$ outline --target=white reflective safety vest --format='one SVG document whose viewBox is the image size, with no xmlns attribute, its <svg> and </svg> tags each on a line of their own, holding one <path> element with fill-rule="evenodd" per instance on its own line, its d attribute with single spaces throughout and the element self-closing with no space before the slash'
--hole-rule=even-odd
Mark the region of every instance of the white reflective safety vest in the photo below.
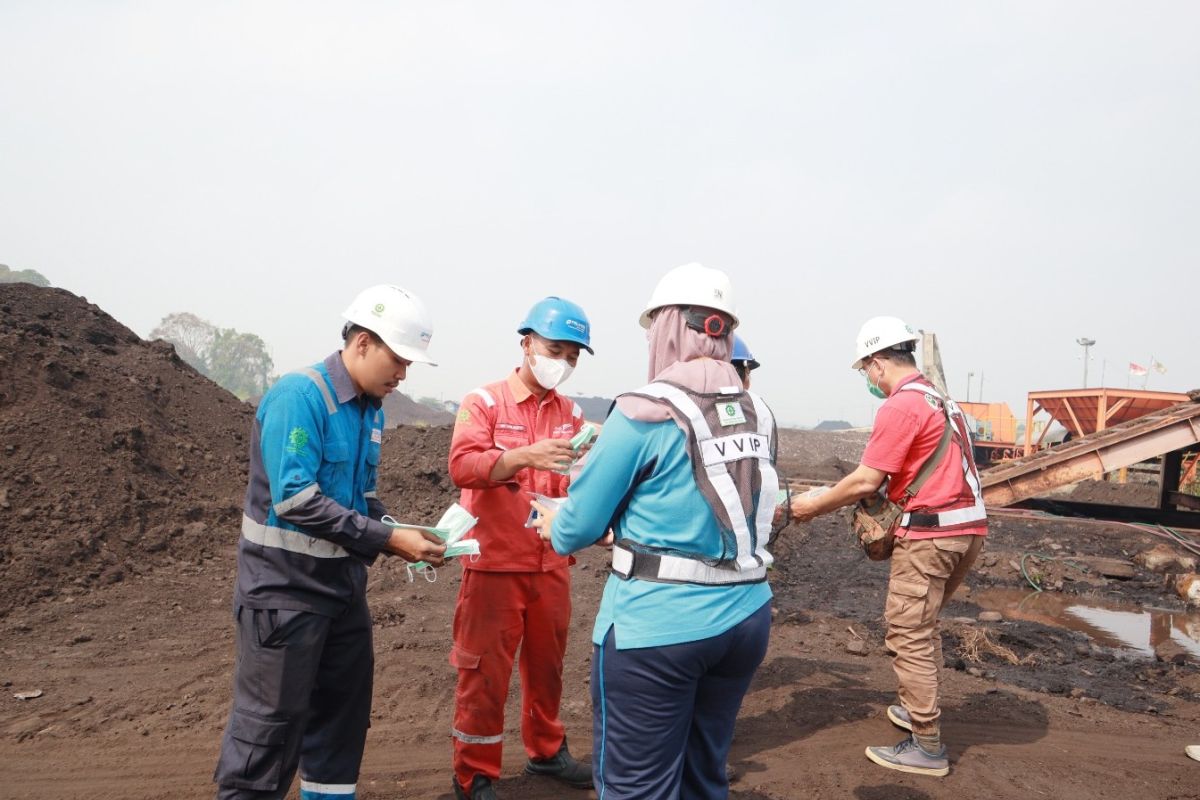
<svg viewBox="0 0 1200 800">
<path fill-rule="evenodd" d="M 629 394 L 671 407 L 676 424 L 683 430 L 696 484 L 711 508 L 722 534 L 722 556 L 646 547 L 625 537 L 614 543 L 612 569 L 620 578 L 714 586 L 763 582 L 773 558 L 767 549 L 780 481 L 774 466 L 777 447 L 776 425 L 772 412 L 759 396 L 735 386 L 707 395 L 671 383 L 658 381 Z"/>
<path fill-rule="evenodd" d="M 972 527 L 976 527 L 987 519 L 978 474 L 973 455 L 973 444 L 965 416 L 953 400 L 940 394 L 933 386 L 919 379 L 901 386 L 899 391 L 921 391 L 940 408 L 961 451 L 961 464 L 964 482 L 969 489 L 970 498 L 954 502 L 942 508 L 903 513 L 898 526 L 919 531 L 950 531 Z"/>
</svg>

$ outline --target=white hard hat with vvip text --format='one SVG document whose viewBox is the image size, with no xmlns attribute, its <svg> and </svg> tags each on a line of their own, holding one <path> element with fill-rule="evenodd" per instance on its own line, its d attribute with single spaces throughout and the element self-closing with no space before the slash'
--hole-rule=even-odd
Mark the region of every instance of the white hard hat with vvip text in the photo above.
<svg viewBox="0 0 1200 800">
<path fill-rule="evenodd" d="M 398 356 L 408 361 L 435 365 L 427 352 L 433 331 L 432 321 L 424 305 L 417 296 L 400 287 L 392 285 L 376 285 L 362 291 L 342 314 L 343 318 L 374 333 Z"/>
<path fill-rule="evenodd" d="M 873 354 L 910 342 L 917 342 L 920 336 L 915 329 L 897 317 L 887 316 L 870 318 L 860 329 L 855 344 L 855 359 L 851 366 L 852 369 L 860 369 L 865 359 Z"/>
</svg>

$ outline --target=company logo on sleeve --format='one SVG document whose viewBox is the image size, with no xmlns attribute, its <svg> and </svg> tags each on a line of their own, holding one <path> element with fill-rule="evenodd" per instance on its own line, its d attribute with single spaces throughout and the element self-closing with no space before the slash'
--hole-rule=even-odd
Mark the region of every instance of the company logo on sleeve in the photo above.
<svg viewBox="0 0 1200 800">
<path fill-rule="evenodd" d="M 287 438 L 286 451 L 291 454 L 296 455 L 303 451 L 307 446 L 309 439 L 309 434 L 303 427 L 295 427 L 290 432 Z"/>
</svg>

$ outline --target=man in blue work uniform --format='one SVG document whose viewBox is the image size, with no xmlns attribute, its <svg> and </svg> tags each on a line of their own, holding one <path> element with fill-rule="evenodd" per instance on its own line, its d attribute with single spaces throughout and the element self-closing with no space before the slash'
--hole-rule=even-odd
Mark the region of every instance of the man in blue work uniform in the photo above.
<svg viewBox="0 0 1200 800">
<path fill-rule="evenodd" d="M 344 348 L 314 366 L 282 377 L 262 399 L 255 418 L 250 449 L 250 471 L 238 552 L 238 575 L 234 601 L 237 639 L 233 705 L 214 776 L 219 800 L 284 798 L 299 766 L 302 800 L 353 800 L 370 716 L 373 669 L 371 617 L 366 600 L 366 568 L 382 553 L 440 566 L 445 547 L 432 535 L 410 528 L 392 528 L 379 520 L 387 513 L 375 493 L 383 426 L 381 399 L 396 388 L 413 362 L 432 363 L 426 352 L 433 328 L 421 300 L 397 286 L 376 286 L 362 292 L 345 312 Z"/>
</svg>

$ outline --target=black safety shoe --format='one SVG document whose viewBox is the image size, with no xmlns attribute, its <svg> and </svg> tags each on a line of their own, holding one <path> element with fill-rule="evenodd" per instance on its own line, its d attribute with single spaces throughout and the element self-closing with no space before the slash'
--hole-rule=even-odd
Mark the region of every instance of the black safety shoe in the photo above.
<svg viewBox="0 0 1200 800">
<path fill-rule="evenodd" d="M 549 759 L 528 759 L 524 772 L 528 774 L 549 776 L 559 780 L 574 788 L 583 789 L 591 789 L 593 785 L 591 765 L 579 762 L 569 753 L 565 738 L 557 754 Z"/>
<path fill-rule="evenodd" d="M 490 779 L 483 775 L 477 773 L 472 781 L 471 792 L 467 792 L 460 786 L 456 778 L 452 778 L 452 782 L 456 799 L 461 800 L 498 800 Z"/>
</svg>

